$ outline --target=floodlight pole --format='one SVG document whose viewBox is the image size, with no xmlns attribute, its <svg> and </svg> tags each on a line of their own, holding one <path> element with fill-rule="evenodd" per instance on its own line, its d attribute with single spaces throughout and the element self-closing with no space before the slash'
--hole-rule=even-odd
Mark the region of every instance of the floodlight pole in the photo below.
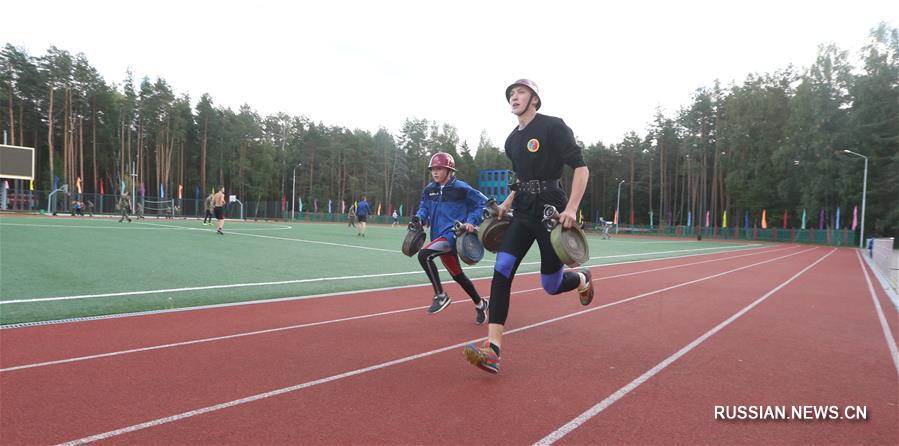
<svg viewBox="0 0 899 446">
<path fill-rule="evenodd" d="M 291 220 L 295 219 L 295 208 L 296 198 L 295 194 L 296 176 L 296 169 L 303 164 L 299 163 L 293 168 L 293 175 L 292 179 L 293 185 L 292 193 L 291 210 Z"/>
<path fill-rule="evenodd" d="M 132 172 L 130 176 L 132 177 L 132 184 L 131 199 L 132 211 L 134 211 L 137 203 L 136 198 L 136 189 L 135 191 L 136 185 L 136 180 L 137 174 L 135 171 L 135 166 L 132 162 Z"/>
<path fill-rule="evenodd" d="M 619 230 L 620 222 L 621 218 L 620 211 L 620 188 L 623 183 L 625 183 L 625 180 L 621 180 L 618 184 L 617 200 L 616 207 L 616 228 L 615 233 L 618 234 Z"/>
<path fill-rule="evenodd" d="M 854 155 L 864 158 L 863 190 L 862 205 L 861 227 L 860 236 L 859 247 L 864 249 L 865 208 L 866 206 L 866 185 L 867 181 L 868 161 L 868 157 L 844 148 L 843 152 Z"/>
</svg>

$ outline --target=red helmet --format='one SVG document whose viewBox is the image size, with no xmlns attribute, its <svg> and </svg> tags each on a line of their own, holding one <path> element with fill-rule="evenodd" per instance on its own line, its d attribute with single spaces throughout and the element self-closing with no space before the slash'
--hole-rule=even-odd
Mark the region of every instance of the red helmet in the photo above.
<svg viewBox="0 0 899 446">
<path fill-rule="evenodd" d="M 537 98 L 538 101 L 536 105 L 536 108 L 538 111 L 542 104 L 539 94 L 539 90 L 536 83 L 531 80 L 527 79 L 520 79 L 509 85 L 506 89 L 506 98 L 507 102 L 510 100 L 512 89 L 517 86 L 523 86 L 529 88 Z"/>
<path fill-rule="evenodd" d="M 450 154 L 443 152 L 438 152 L 432 156 L 429 162 L 428 169 L 435 167 L 444 167 L 449 169 L 455 172 L 455 165 L 454 158 Z"/>
</svg>

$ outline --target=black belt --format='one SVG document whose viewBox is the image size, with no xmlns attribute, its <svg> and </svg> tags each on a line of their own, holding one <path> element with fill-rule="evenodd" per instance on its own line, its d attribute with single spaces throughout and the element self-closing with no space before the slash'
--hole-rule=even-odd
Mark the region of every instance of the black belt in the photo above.
<svg viewBox="0 0 899 446">
<path fill-rule="evenodd" d="M 533 194 L 537 194 L 550 189 L 557 190 L 561 189 L 560 179 L 553 179 L 551 180 L 539 180 L 519 181 L 510 185 L 511 190 L 516 191 L 527 192 Z"/>
</svg>

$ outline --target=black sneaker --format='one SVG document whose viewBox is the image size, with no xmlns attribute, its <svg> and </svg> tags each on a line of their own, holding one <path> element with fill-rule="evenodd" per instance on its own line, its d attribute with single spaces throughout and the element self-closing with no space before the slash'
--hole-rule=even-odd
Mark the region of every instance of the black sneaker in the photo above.
<svg viewBox="0 0 899 446">
<path fill-rule="evenodd" d="M 451 300 L 446 293 L 442 293 L 435 296 L 431 305 L 427 310 L 427 314 L 436 314 L 444 309 L 450 304 Z"/>
<path fill-rule="evenodd" d="M 216 231 L 219 235 L 223 235 L 223 231 L 221 229 L 217 229 L 217 231 Z"/>
<path fill-rule="evenodd" d="M 480 305 L 476 305 L 476 319 L 475 323 L 478 325 L 483 325 L 487 318 L 487 313 L 489 305 L 489 301 L 482 297 Z"/>
</svg>

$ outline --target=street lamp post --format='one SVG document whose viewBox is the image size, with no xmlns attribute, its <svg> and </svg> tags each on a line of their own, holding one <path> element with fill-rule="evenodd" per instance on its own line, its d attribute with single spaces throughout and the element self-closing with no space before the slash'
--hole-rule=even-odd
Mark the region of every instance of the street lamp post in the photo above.
<svg viewBox="0 0 899 446">
<path fill-rule="evenodd" d="M 621 216 L 620 213 L 620 189 L 622 184 L 625 183 L 625 180 L 621 180 L 618 184 L 617 200 L 616 205 L 616 229 L 615 231 L 617 235 L 619 231 L 619 229 Z"/>
<path fill-rule="evenodd" d="M 291 209 L 291 220 L 295 219 L 295 207 L 296 199 L 295 195 L 296 175 L 296 169 L 302 166 L 302 164 L 298 163 L 293 170 L 292 182 L 293 182 L 292 194 Z"/>
<path fill-rule="evenodd" d="M 862 207 L 861 226 L 859 246 L 860 248 L 864 248 L 865 209 L 866 205 L 866 185 L 867 181 L 868 161 L 868 157 L 847 149 L 844 149 L 843 152 L 854 155 L 864 158 L 863 190 L 862 203 Z"/>
</svg>

